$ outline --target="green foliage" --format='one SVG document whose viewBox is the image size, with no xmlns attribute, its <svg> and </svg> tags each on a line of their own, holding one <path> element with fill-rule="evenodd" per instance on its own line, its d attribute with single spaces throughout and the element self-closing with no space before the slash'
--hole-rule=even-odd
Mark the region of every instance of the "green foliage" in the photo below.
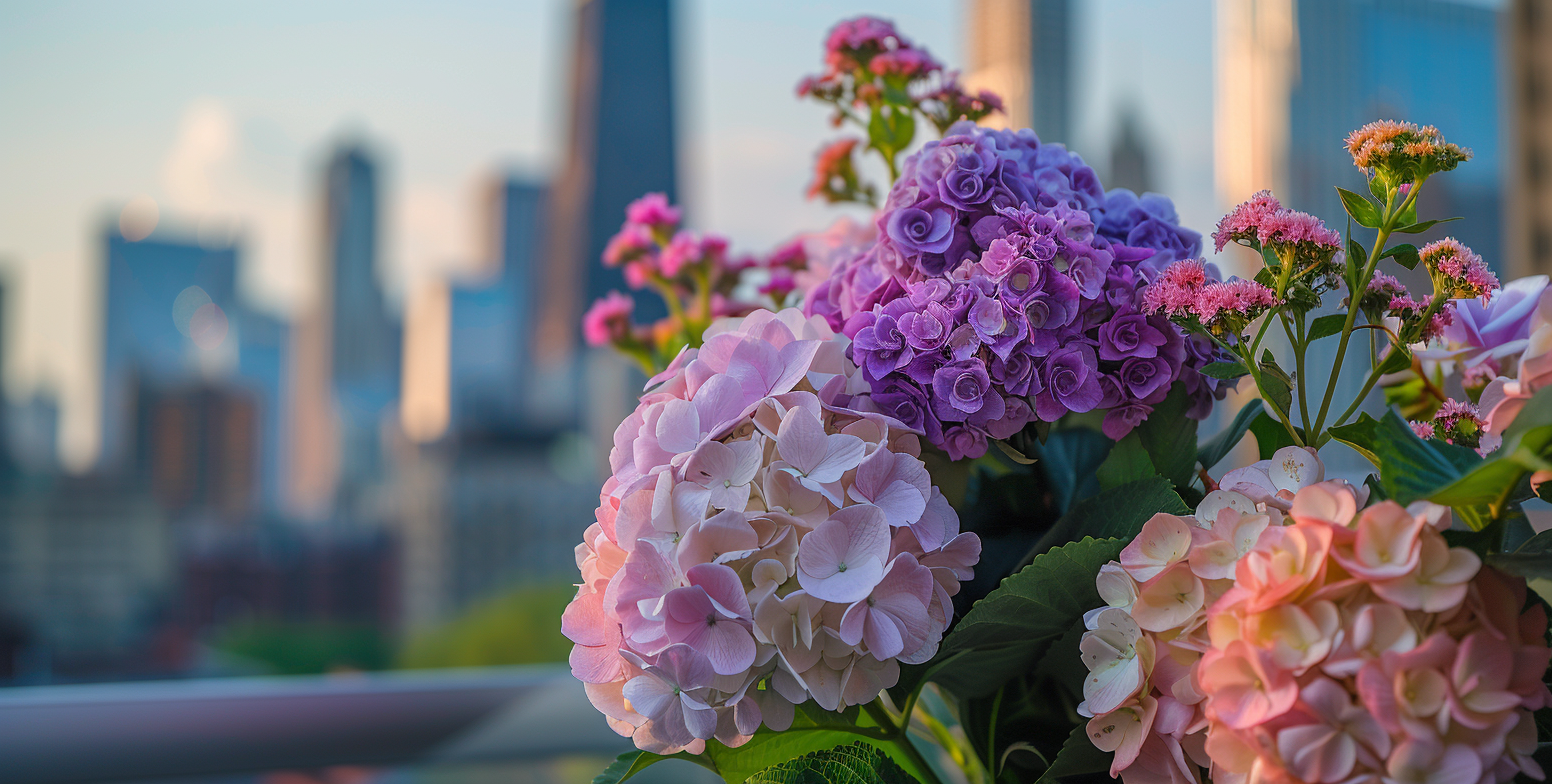
<svg viewBox="0 0 1552 784">
<path fill-rule="evenodd" d="M 1250 432 L 1255 436 L 1258 447 L 1259 459 L 1270 459 L 1277 450 L 1294 444 L 1292 437 L 1282 422 L 1262 411 L 1252 419 L 1249 425 Z"/>
<path fill-rule="evenodd" d="M 442 626 L 414 636 L 401 652 L 396 666 L 407 669 L 488 666 L 558 662 L 566 661 L 572 645 L 560 632 L 559 617 L 575 593 L 573 585 L 560 585 L 522 588 L 475 604 L 459 617 Z"/>
<path fill-rule="evenodd" d="M 1285 415 L 1292 411 L 1292 379 L 1278 364 L 1270 351 L 1265 351 L 1259 364 L 1261 372 L 1261 390 L 1268 403 L 1277 411 Z"/>
<path fill-rule="evenodd" d="M 1108 457 L 1113 444 L 1111 440 L 1098 431 L 1087 428 L 1067 428 L 1052 431 L 1044 443 L 1039 445 L 1040 468 L 1044 473 L 1052 491 L 1057 508 L 1064 513 L 1075 503 L 1098 492 L 1100 488 L 1094 472 Z"/>
<path fill-rule="evenodd" d="M 1423 221 L 1414 223 L 1396 228 L 1395 231 L 1400 233 L 1415 234 L 1424 232 L 1436 225 L 1439 224 L 1462 219 L 1459 217 Z"/>
<path fill-rule="evenodd" d="M 859 742 L 812 753 L 774 765 L 748 778 L 749 784 L 916 784 L 917 780 L 877 748 Z"/>
<path fill-rule="evenodd" d="M 1522 576 L 1528 579 L 1552 579 L 1552 531 L 1545 531 L 1533 536 L 1512 553 L 1500 553 L 1488 555 L 1489 564 L 1504 571 Z"/>
<path fill-rule="evenodd" d="M 1419 250 L 1415 245 L 1403 243 L 1389 248 L 1381 255 L 1381 259 L 1389 258 L 1393 259 L 1400 265 L 1409 270 L 1415 269 L 1420 261 Z"/>
<path fill-rule="evenodd" d="M 1318 317 L 1311 323 L 1306 340 L 1310 343 L 1323 338 L 1340 334 L 1345 325 L 1347 315 L 1339 312 Z"/>
<path fill-rule="evenodd" d="M 1362 413 L 1350 424 L 1329 428 L 1328 433 L 1333 439 L 1350 447 L 1362 455 L 1378 468 L 1380 459 L 1372 450 L 1378 421 L 1366 413 Z"/>
<path fill-rule="evenodd" d="M 667 759 L 682 759 L 706 766 L 701 760 L 684 752 L 666 756 L 638 750 L 632 750 L 621 755 L 594 778 L 592 784 L 619 784 L 632 777 L 647 767 Z"/>
<path fill-rule="evenodd" d="M 1036 557 L 1031 564 L 1003 581 L 999 588 L 975 604 L 945 639 L 938 655 L 943 664 L 932 679 L 962 698 L 988 695 L 1014 676 L 1031 669 L 1054 643 L 1088 610 L 1102 604 L 1093 579 L 1102 565 L 1118 557 L 1127 540 L 1086 538 L 1081 541 L 1058 547 Z M 1123 489 L 1105 496 L 1129 495 Z"/>
<path fill-rule="evenodd" d="M 1110 490 L 1130 482 L 1144 480 L 1158 474 L 1137 433 L 1133 432 L 1117 442 L 1107 458 L 1095 472 L 1102 490 Z"/>
<path fill-rule="evenodd" d="M 1167 479 L 1156 476 L 1118 485 L 1079 503 L 1048 529 L 1036 543 L 1031 552 L 1038 554 L 1086 536 L 1101 538 L 1133 536 L 1152 515 L 1159 512 L 1183 515 L 1190 514 L 1190 509 Z"/>
<path fill-rule="evenodd" d="M 1383 220 L 1378 208 L 1364 196 L 1342 188 L 1338 187 L 1338 191 L 1347 214 L 1359 225 L 1367 228 L 1376 229 L 1381 227 Z"/>
<path fill-rule="evenodd" d="M 1235 448 L 1249 429 L 1253 420 L 1263 413 L 1263 402 L 1258 398 L 1254 398 L 1242 407 L 1228 426 L 1221 432 L 1200 446 L 1197 459 L 1204 469 L 1210 469 L 1217 464 Z"/>
<path fill-rule="evenodd" d="M 1186 487 L 1191 483 L 1197 458 L 1197 421 L 1186 415 L 1191 403 L 1183 385 L 1175 385 L 1164 400 L 1156 406 L 1148 418 L 1134 430 L 1151 460 L 1154 468 L 1177 487 Z"/>
<path fill-rule="evenodd" d="M 1081 723 L 1075 726 L 1065 741 L 1060 751 L 1047 770 L 1041 775 L 1036 784 L 1052 784 L 1068 777 L 1108 771 L 1111 761 L 1111 755 L 1098 749 L 1089 739 L 1086 734 L 1086 724 Z"/>
<path fill-rule="evenodd" d="M 359 624 L 293 623 L 266 621 L 249 621 L 228 626 L 216 635 L 213 648 L 262 665 L 273 674 L 284 675 L 316 674 L 344 670 L 376 670 L 386 668 L 392 657 L 390 643 L 382 632 L 371 626 Z"/>
<path fill-rule="evenodd" d="M 1214 362 L 1205 366 L 1200 370 L 1202 374 L 1215 379 L 1230 380 L 1242 377 L 1248 374 L 1248 370 L 1243 362 L 1233 361 L 1231 362 Z"/>
</svg>

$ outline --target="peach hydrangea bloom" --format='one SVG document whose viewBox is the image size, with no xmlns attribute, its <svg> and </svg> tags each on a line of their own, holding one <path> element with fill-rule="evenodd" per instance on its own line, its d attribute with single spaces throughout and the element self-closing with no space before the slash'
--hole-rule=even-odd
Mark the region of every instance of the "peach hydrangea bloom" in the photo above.
<svg viewBox="0 0 1552 784">
<path fill-rule="evenodd" d="M 778 731 L 791 726 L 795 706 L 811 699 L 827 711 L 868 702 L 897 681 L 900 664 L 931 659 L 953 612 L 951 600 L 980 557 L 979 538 L 959 530 L 959 520 L 920 462 L 919 434 L 878 411 L 846 353 L 847 338 L 791 309 L 713 322 L 700 349 L 688 349 L 650 383 L 636 410 L 617 428 L 599 508 L 575 553 L 583 581 L 562 618 L 562 632 L 572 641 L 571 668 L 613 729 L 653 753 L 701 752 L 709 739 L 739 746 L 763 724 Z"/>
<path fill-rule="evenodd" d="M 1496 784 L 1524 775 L 1541 780 L 1532 712 L 1552 704 L 1542 677 L 1548 668 L 1547 617 L 1539 604 L 1527 605 L 1526 582 L 1483 565 L 1475 553 L 1446 544 L 1449 510 L 1424 502 L 1405 508 L 1389 500 L 1365 508 L 1366 493 L 1341 481 L 1323 481 L 1323 468 L 1311 452 L 1283 450 L 1271 461 L 1231 472 L 1190 517 L 1155 516 L 1096 580 L 1107 606 L 1085 616 L 1089 631 L 1080 644 L 1090 673 L 1080 708 L 1095 746 L 1114 753 L 1111 773 L 1130 784 L 1181 783 L 1210 780 L 1238 784 L 1340 784 L 1359 783 Z"/>
</svg>

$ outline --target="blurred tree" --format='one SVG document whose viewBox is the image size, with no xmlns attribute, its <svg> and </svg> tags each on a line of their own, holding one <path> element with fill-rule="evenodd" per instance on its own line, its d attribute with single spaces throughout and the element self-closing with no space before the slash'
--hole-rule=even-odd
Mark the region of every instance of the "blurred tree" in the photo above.
<svg viewBox="0 0 1552 784">
<path fill-rule="evenodd" d="M 559 662 L 566 661 L 572 644 L 560 634 L 560 615 L 576 591 L 572 585 L 524 587 L 474 604 L 461 616 L 440 627 L 413 637 L 400 652 L 397 663 L 400 668 L 468 667 Z"/>
</svg>

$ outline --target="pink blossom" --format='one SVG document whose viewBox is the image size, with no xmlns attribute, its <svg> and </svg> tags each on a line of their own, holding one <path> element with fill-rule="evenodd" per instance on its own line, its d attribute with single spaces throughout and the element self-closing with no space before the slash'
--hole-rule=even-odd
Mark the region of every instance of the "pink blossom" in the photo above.
<svg viewBox="0 0 1552 784">
<path fill-rule="evenodd" d="M 583 334 L 589 345 L 602 346 L 623 340 L 630 330 L 630 316 L 634 307 L 634 299 L 618 291 L 611 291 L 604 297 L 596 301 L 585 314 L 583 320 Z"/>
<path fill-rule="evenodd" d="M 648 193 L 630 203 L 626 209 L 626 218 L 628 223 L 646 228 L 663 236 L 669 235 L 677 228 L 681 218 L 680 210 L 670 205 L 666 195 L 662 193 Z"/>
<path fill-rule="evenodd" d="M 839 510 L 804 538 L 798 553 L 798 579 L 804 590 L 826 602 L 849 603 L 865 599 L 882 578 L 889 549 L 889 528 L 881 510 L 870 505 L 860 505 Z"/>
</svg>

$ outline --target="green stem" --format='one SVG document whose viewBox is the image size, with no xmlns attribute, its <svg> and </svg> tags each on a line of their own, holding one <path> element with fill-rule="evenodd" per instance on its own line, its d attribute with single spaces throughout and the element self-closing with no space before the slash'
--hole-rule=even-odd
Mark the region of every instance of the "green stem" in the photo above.
<svg viewBox="0 0 1552 784">
<path fill-rule="evenodd" d="M 886 729 L 887 735 L 885 739 L 891 741 L 898 750 L 917 767 L 926 780 L 923 784 L 943 784 L 932 765 L 921 754 L 910 740 L 908 730 L 910 719 L 908 714 L 901 717 L 900 725 L 896 726 L 888 711 L 876 700 L 865 705 L 864 710 L 882 727 Z"/>
<path fill-rule="evenodd" d="M 1220 339 L 1209 332 L 1207 336 L 1216 343 L 1237 357 L 1245 364 L 1246 368 L 1263 400 L 1270 402 L 1270 398 L 1266 394 L 1261 375 L 1254 360 L 1253 346 L 1249 357 L 1240 349 Z M 1287 415 L 1283 412 L 1279 411 L 1275 405 L 1269 405 L 1268 409 L 1277 414 L 1278 419 L 1286 428 L 1295 445 L 1304 446 L 1305 442 Z M 1263 322 L 1263 333 L 1265 328 L 1265 322 Z M 1270 314 L 1266 317 L 1269 321 Z"/>
<path fill-rule="evenodd" d="M 1307 397 L 1305 375 L 1305 356 L 1307 345 L 1301 341 L 1304 334 L 1303 313 L 1295 313 L 1296 329 L 1290 327 L 1285 313 L 1280 312 L 1279 316 L 1295 356 L 1295 366 L 1298 400 L 1301 422 L 1307 436 L 1311 432 L 1310 421 L 1308 415 Z"/>
</svg>

